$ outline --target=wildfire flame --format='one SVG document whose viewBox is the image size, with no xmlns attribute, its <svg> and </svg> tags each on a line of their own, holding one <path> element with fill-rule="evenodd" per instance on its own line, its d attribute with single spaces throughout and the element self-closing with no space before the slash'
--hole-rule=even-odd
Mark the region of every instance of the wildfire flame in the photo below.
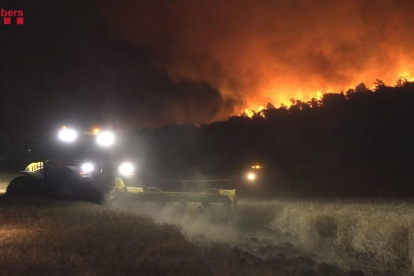
<svg viewBox="0 0 414 276">
<path fill-rule="evenodd" d="M 250 118 L 251 118 L 256 114 L 260 116 L 265 117 L 263 113 L 264 112 L 260 112 L 265 109 L 265 107 L 261 105 L 258 108 L 254 107 L 249 108 L 245 108 L 243 112 L 241 113 L 243 113 Z M 305 100 L 309 100 L 312 98 L 314 98 L 318 100 L 322 100 L 323 96 L 323 88 L 321 88 L 321 90 L 316 91 L 314 95 L 309 99 L 307 99 Z M 286 102 L 281 102 L 284 106 L 289 107 L 292 105 L 292 102 L 290 101 Z M 304 100 L 303 98 L 299 98 L 298 100 Z"/>
<path fill-rule="evenodd" d="M 259 106 L 258 108 L 246 109 L 245 108 L 244 113 L 250 118 L 251 118 L 255 115 L 253 114 L 257 114 L 263 117 L 265 116 L 260 112 L 263 110 L 264 110 L 264 106 Z"/>
<path fill-rule="evenodd" d="M 321 89 L 317 91 L 309 97 L 303 97 L 303 93 L 296 93 L 300 96 L 295 100 L 307 101 L 313 98 L 318 100 L 322 100 L 324 93 L 324 88 L 319 88 Z M 260 106 L 257 108 L 254 107 L 250 108 L 245 108 L 243 113 L 247 115 L 250 119 L 251 118 L 256 114 L 261 115 L 259 116 L 265 117 L 263 113 L 260 111 L 264 110 L 264 106 Z M 401 80 L 404 82 L 414 82 L 414 74 L 408 73 L 409 72 L 405 72 L 400 74 L 399 75 L 399 80 Z M 282 101 L 284 100 L 280 101 L 281 105 L 288 107 L 292 106 L 292 101 Z M 370 86 L 371 90 L 374 91 L 376 88 L 376 86 Z"/>
<path fill-rule="evenodd" d="M 414 81 L 414 40 L 412 35 L 414 0 L 383 0 L 379 1 L 365 0 L 352 1 L 346 0 L 327 1 L 309 0 L 267 1 L 242 0 L 180 1 L 163 1 L 150 4 L 146 1 L 129 0 L 119 1 L 99 1 L 105 18 L 113 34 L 133 46 L 147 48 L 153 51 L 151 62 L 155 68 L 166 72 L 173 81 L 183 80 L 198 83 L 207 83 L 221 94 L 222 99 L 236 102 L 235 107 L 225 108 L 217 114 L 217 118 L 224 118 L 235 113 L 243 112 L 250 117 L 261 110 L 260 106 L 269 102 L 276 106 L 282 105 L 291 106 L 290 99 L 305 101 L 312 99 L 322 99 L 324 93 L 344 92 L 362 82 L 370 88 L 377 78 L 392 86 L 401 75 L 406 81 Z"/>
<path fill-rule="evenodd" d="M 400 74 L 401 78 L 408 81 L 409 82 L 414 82 L 414 78 L 413 74 L 411 74 L 407 72 Z"/>
</svg>

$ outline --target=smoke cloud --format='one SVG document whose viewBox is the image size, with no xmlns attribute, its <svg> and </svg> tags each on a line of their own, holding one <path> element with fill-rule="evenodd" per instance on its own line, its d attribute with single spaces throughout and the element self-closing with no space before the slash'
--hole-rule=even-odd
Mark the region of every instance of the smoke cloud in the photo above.
<svg viewBox="0 0 414 276">
<path fill-rule="evenodd" d="M 159 70 L 165 71 L 174 82 L 189 81 L 196 83 L 206 83 L 218 90 L 224 99 L 236 102 L 235 110 L 226 112 L 240 113 L 244 108 L 256 108 L 269 102 L 276 104 L 289 103 L 290 98 L 307 99 L 317 96 L 317 92 L 343 91 L 361 82 L 370 87 L 377 78 L 391 86 L 400 76 L 412 77 L 414 70 L 414 36 L 412 30 L 414 23 L 414 1 L 410 0 L 272 0 L 211 0 L 207 1 L 171 0 L 138 1 L 133 0 L 99 1 L 101 11 L 112 34 L 137 48 L 150 50 L 152 65 Z"/>
</svg>

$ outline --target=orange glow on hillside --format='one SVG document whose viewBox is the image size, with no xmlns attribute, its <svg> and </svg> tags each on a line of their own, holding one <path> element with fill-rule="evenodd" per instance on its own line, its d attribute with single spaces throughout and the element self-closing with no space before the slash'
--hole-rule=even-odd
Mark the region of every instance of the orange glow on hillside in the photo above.
<svg viewBox="0 0 414 276">
<path fill-rule="evenodd" d="M 258 108 L 246 109 L 245 108 L 244 113 L 250 118 L 252 118 L 256 112 L 256 114 L 259 114 L 264 108 L 264 106 L 259 106 Z M 262 114 L 259 115 L 263 116 Z"/>
<path fill-rule="evenodd" d="M 388 86 L 395 86 L 400 75 L 408 81 L 414 81 L 414 41 L 412 33 L 414 6 L 414 1 L 406 0 L 402 1 L 384 0 L 379 1 L 359 0 L 314 1 L 304 0 L 272 1 L 235 0 L 221 1 L 217 0 L 205 1 L 165 1 L 158 5 L 144 5 L 145 1 L 113 1 L 103 1 L 105 13 L 113 34 L 135 47 L 144 47 L 153 51 L 151 62 L 155 68 L 167 73 L 174 82 L 185 81 L 208 84 L 219 92 L 224 100 L 235 104 L 229 108 L 227 104 L 213 119 L 224 119 L 232 115 L 244 112 L 250 117 L 262 106 L 270 102 L 276 107 L 291 105 L 291 99 L 307 102 L 313 98 L 321 99 L 324 93 L 345 92 L 361 83 L 372 89 L 376 80 L 381 80 Z M 241 27 L 240 22 L 246 23 Z M 123 20 L 119 20 L 121 13 Z"/>
<path fill-rule="evenodd" d="M 355 86 L 364 81 L 358 81 L 354 85 L 350 85 L 346 88 L 333 88 L 327 89 L 321 88 L 315 92 L 311 93 L 306 93 L 299 89 L 294 92 L 284 93 L 274 93 L 274 97 L 267 97 L 267 102 L 273 104 L 276 108 L 282 105 L 289 108 L 292 104 L 292 100 L 298 100 L 306 102 L 312 100 L 310 99 L 322 100 L 324 93 L 345 93 L 348 89 L 355 88 Z M 404 71 L 401 73 L 396 75 L 395 79 L 387 78 L 385 79 L 388 81 L 384 81 L 387 86 L 396 86 L 398 83 L 398 81 L 407 82 L 414 82 L 414 74 L 409 71 Z M 245 113 L 249 118 L 253 117 L 254 113 L 259 113 L 265 108 L 259 104 L 264 104 L 263 98 L 265 97 L 259 96 L 257 101 L 251 100 L 252 104 L 249 104 L 250 107 L 244 109 L 241 113 Z M 363 82 L 373 91 L 377 88 L 373 85 L 375 80 L 371 82 Z M 282 95 L 293 95 L 291 98 Z M 259 105 L 259 109 L 255 107 Z M 273 93 L 268 93 L 271 95 Z"/>
<path fill-rule="evenodd" d="M 405 73 L 400 74 L 401 78 L 408 81 L 409 82 L 414 82 L 414 75 L 407 72 L 403 72 Z"/>
</svg>

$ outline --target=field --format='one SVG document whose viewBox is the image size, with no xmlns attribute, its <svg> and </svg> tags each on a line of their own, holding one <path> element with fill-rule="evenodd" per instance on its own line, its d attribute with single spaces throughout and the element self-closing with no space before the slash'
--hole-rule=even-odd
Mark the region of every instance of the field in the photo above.
<svg viewBox="0 0 414 276">
<path fill-rule="evenodd" d="M 10 174 L 0 173 L 0 194 L 5 192 L 6 189 L 8 184 L 15 176 L 16 175 Z"/>
<path fill-rule="evenodd" d="M 373 275 L 412 275 L 414 258 L 414 204 L 403 200 L 389 201 L 377 199 L 365 200 L 324 201 L 323 200 L 291 201 L 282 200 L 264 203 L 245 203 L 242 207 L 247 214 L 243 220 L 245 225 L 249 226 L 254 218 L 261 220 L 258 224 L 264 224 L 268 226 L 275 236 L 280 236 L 282 240 L 288 240 L 304 251 L 314 253 L 322 260 L 336 264 L 340 267 L 347 269 L 361 269 Z"/>
<path fill-rule="evenodd" d="M 222 215 L 221 207 L 214 206 L 207 212 L 201 211 L 196 204 L 190 205 L 185 213 L 179 212 L 173 205 L 161 210 L 152 205 L 144 207 L 124 202 L 101 205 L 79 202 L 59 202 L 34 198 L 18 199 L 0 195 L 0 270 L 2 275 L 233 275 L 346 275 L 350 276 L 373 275 L 411 275 L 414 255 L 413 227 L 414 205 L 407 201 L 361 200 L 346 201 L 300 200 L 277 200 L 265 202 L 251 201 L 241 202 L 237 219 L 232 221 Z"/>
</svg>

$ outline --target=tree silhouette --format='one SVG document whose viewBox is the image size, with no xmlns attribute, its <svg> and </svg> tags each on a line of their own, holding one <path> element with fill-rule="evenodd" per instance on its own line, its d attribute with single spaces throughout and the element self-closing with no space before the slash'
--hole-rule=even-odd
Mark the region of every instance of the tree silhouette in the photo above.
<svg viewBox="0 0 414 276">
<path fill-rule="evenodd" d="M 261 112 L 254 111 L 251 119 L 245 113 L 238 116 L 233 116 L 225 121 L 206 124 L 191 130 L 183 126 L 175 126 L 173 131 L 164 129 L 147 136 L 146 149 L 159 158 L 165 161 L 154 171 L 161 172 L 171 171 L 190 174 L 194 171 L 203 171 L 203 175 L 240 179 L 244 169 L 256 162 L 264 164 L 267 169 L 266 185 L 261 186 L 276 194 L 285 193 L 311 195 L 347 195 L 414 194 L 414 188 L 409 183 L 414 180 L 414 174 L 410 165 L 414 156 L 414 108 L 414 84 L 400 77 L 395 87 L 387 87 L 383 81 L 376 80 L 373 92 L 362 82 L 345 93 L 325 93 L 320 100 L 314 98 L 309 101 L 305 101 L 292 99 L 290 108 L 282 104 L 278 109 L 269 102 Z"/>
<path fill-rule="evenodd" d="M 137 132 L 125 146 L 127 151 L 142 161 L 141 177 L 146 180 L 151 179 L 228 178 L 237 186 L 252 164 L 257 163 L 263 164 L 265 168 L 262 182 L 257 184 L 258 189 L 265 189 L 269 194 L 310 195 L 334 195 L 343 196 L 366 195 L 414 195 L 414 172 L 411 165 L 414 155 L 414 83 L 400 77 L 395 87 L 387 86 L 380 80 L 375 80 L 373 92 L 362 82 L 345 93 L 325 93 L 321 99 L 312 99 L 308 101 L 292 99 L 290 107 L 283 105 L 276 107 L 269 102 L 262 111 L 255 111 L 250 119 L 245 112 L 238 116 L 233 116 L 224 121 L 207 123 L 197 127 L 189 125 L 172 125 L 157 129 L 144 129 Z"/>
</svg>

